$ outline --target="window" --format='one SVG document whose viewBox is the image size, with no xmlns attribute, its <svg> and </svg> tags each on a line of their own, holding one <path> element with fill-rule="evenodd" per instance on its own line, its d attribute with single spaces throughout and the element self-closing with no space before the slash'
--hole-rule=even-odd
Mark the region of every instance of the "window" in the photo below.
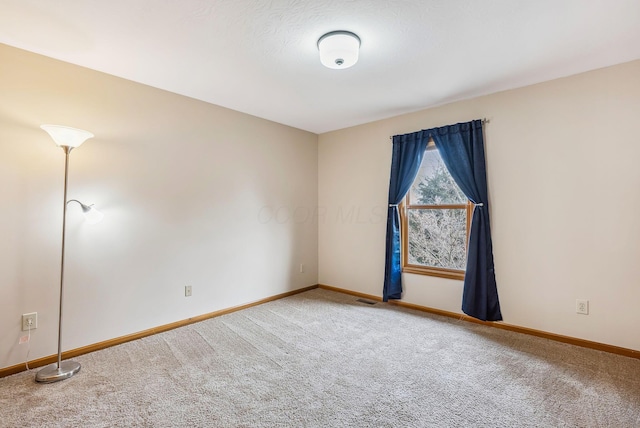
<svg viewBox="0 0 640 428">
<path fill-rule="evenodd" d="M 434 143 L 430 140 L 418 174 L 400 209 L 402 234 L 402 260 L 403 272 L 415 273 L 457 279 L 464 279 L 467 244 L 473 205 L 461 191 L 449 173 Z"/>
</svg>

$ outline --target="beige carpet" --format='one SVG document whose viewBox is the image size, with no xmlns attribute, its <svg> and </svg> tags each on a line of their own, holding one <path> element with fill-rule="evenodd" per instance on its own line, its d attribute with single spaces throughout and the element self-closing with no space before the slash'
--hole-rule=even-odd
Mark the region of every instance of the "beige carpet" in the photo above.
<svg viewBox="0 0 640 428">
<path fill-rule="evenodd" d="M 0 427 L 442 427 L 640 427 L 640 360 L 632 359 L 412 311 L 380 303 L 371 306 L 358 302 L 354 297 L 324 290 L 313 290 L 301 294 L 76 358 L 83 366 L 79 374 L 69 380 L 47 385 L 35 384 L 33 371 L 0 379 Z"/>
</svg>

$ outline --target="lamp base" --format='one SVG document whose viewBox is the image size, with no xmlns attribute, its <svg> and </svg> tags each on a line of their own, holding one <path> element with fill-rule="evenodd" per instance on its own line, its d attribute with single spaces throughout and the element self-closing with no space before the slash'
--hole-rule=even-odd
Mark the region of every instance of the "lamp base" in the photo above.
<svg viewBox="0 0 640 428">
<path fill-rule="evenodd" d="M 80 370 L 81 366 L 79 363 L 72 361 L 62 361 L 59 368 L 56 362 L 41 369 L 37 372 L 35 380 L 40 383 L 50 383 L 64 380 L 73 376 Z"/>
</svg>

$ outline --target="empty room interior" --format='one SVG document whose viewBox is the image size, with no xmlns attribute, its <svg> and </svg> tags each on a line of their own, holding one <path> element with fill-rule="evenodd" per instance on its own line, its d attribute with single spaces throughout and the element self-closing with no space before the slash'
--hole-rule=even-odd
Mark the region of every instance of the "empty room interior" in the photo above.
<svg viewBox="0 0 640 428">
<path fill-rule="evenodd" d="M 611 426 L 640 426 L 640 191 L 640 3 L 636 0 L 449 1 L 213 0 L 98 2 L 0 0 L 0 372 L 0 426 Z M 426 197 L 439 176 L 429 176 L 432 166 L 452 190 L 445 196 Z"/>
</svg>

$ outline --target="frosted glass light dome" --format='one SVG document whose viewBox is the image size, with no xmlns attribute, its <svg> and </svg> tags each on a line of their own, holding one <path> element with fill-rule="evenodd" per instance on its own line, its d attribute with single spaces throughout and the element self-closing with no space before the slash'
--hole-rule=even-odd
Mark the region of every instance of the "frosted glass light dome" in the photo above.
<svg viewBox="0 0 640 428">
<path fill-rule="evenodd" d="M 90 132 L 70 127 L 55 125 L 41 125 L 41 128 L 47 132 L 58 146 L 67 146 L 73 148 L 79 147 L 83 142 L 95 136 Z"/>
<path fill-rule="evenodd" d="M 361 43 L 360 39 L 356 34 L 346 31 L 333 31 L 322 36 L 318 41 L 318 47 L 320 54 L 321 63 L 325 66 L 332 69 L 344 69 L 353 66 L 358 60 L 359 54 L 359 50 Z"/>
</svg>

